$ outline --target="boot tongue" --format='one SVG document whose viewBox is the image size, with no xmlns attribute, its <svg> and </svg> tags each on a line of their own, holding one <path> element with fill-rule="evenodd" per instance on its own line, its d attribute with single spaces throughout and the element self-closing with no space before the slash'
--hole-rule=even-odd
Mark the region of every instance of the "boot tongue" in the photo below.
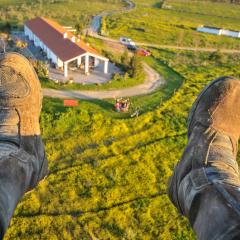
<svg viewBox="0 0 240 240">
<path fill-rule="evenodd" d="M 16 111 L 17 110 L 7 109 L 0 109 L 0 142 L 4 143 L 4 142 L 8 143 L 12 143 L 17 145 L 20 146 L 19 127 L 19 117 Z"/>
</svg>

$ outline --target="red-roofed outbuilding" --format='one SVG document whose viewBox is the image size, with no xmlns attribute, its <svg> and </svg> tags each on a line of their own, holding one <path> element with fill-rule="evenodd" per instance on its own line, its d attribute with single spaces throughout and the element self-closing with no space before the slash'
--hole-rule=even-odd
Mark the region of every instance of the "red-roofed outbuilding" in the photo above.
<svg viewBox="0 0 240 240">
<path fill-rule="evenodd" d="M 75 61 L 78 68 L 83 61 L 84 63 L 85 74 L 89 72 L 89 58 L 93 59 L 95 67 L 100 61 L 104 61 L 104 73 L 108 73 L 108 64 L 109 60 L 101 55 L 93 48 L 88 45 L 78 38 L 73 34 L 73 29 L 68 27 L 64 27 L 52 20 L 42 17 L 38 17 L 33 19 L 26 21 L 24 27 L 24 32 L 27 37 L 34 42 L 34 45 L 41 48 L 46 54 L 48 59 L 53 63 L 59 68 L 64 68 L 64 76 L 67 77 L 68 75 L 68 63 Z"/>
</svg>

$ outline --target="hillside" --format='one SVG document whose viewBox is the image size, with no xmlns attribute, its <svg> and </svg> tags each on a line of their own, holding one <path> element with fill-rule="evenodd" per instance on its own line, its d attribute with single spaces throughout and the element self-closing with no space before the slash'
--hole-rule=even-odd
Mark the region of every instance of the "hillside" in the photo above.
<svg viewBox="0 0 240 240">
<path fill-rule="evenodd" d="M 16 211 L 5 239 L 28 240 L 76 240 L 104 239 L 117 240 L 121 239 L 132 240 L 194 240 L 195 236 L 186 219 L 180 216 L 168 199 L 166 192 L 167 182 L 174 166 L 181 156 L 187 141 L 186 123 L 189 110 L 200 90 L 210 81 L 220 76 L 229 75 L 240 78 L 240 54 L 224 54 L 219 51 L 210 53 L 157 49 L 151 48 L 152 56 L 144 60 L 164 77 L 166 84 L 151 94 L 130 99 L 134 107 L 139 107 L 141 111 L 139 118 L 130 118 L 129 114 L 113 112 L 114 99 L 100 100 L 79 100 L 79 107 L 71 108 L 63 108 L 63 101 L 58 99 L 44 98 L 41 120 L 42 135 L 44 140 L 49 161 L 50 175 L 38 187 L 23 198 Z M 203 2 L 212 7 L 214 3 L 218 8 L 214 13 L 209 6 L 202 13 L 202 1 L 194 1 L 187 5 L 185 0 L 167 0 L 164 4 L 171 5 L 172 9 L 162 9 L 162 2 L 154 0 L 135 0 L 137 8 L 132 12 L 121 15 L 113 15 L 107 19 L 110 36 L 117 37 L 123 35 L 130 36 L 135 40 L 160 43 L 191 45 L 199 44 L 233 48 L 240 46 L 238 39 L 199 34 L 192 30 L 196 25 L 202 23 L 217 24 L 221 23 L 231 29 L 240 27 L 238 23 L 239 4 L 234 8 L 231 17 L 228 12 L 224 17 L 217 16 L 225 13 L 224 8 L 231 9 L 228 3 Z M 119 7 L 120 1 L 109 0 L 95 0 L 102 7 L 108 4 L 110 9 Z M 82 14 L 95 14 L 99 9 L 89 9 L 88 1 L 82 0 Z M 71 2 L 77 5 L 77 1 L 53 1 L 53 5 L 47 2 L 47 6 L 64 5 L 67 13 L 72 11 L 67 7 Z M 6 7 L 7 1 L 0 1 Z M 68 22 L 74 22 L 71 15 Z M 59 18 L 61 10 L 56 10 Z"/>
<path fill-rule="evenodd" d="M 41 122 L 43 135 L 50 164 L 50 175 L 38 188 L 24 197 L 17 210 L 6 239 L 36 239 L 109 239 L 195 239 L 186 221 L 176 213 L 166 194 L 166 184 L 174 165 L 180 157 L 186 142 L 186 119 L 188 110 L 201 88 L 213 78 L 225 74 L 239 76 L 239 67 L 234 63 L 239 62 L 240 56 L 224 56 L 217 64 L 213 55 L 205 54 L 191 54 L 187 52 L 177 52 L 155 51 L 155 57 L 163 59 L 184 77 L 184 82 L 171 98 L 164 102 L 160 102 L 155 110 L 147 112 L 138 118 L 132 119 L 117 119 L 113 117 L 118 114 L 113 112 L 110 107 L 107 115 L 105 106 L 112 102 L 92 101 L 80 101 L 80 107 L 76 109 L 64 109 L 60 100 L 45 99 Z"/>
</svg>

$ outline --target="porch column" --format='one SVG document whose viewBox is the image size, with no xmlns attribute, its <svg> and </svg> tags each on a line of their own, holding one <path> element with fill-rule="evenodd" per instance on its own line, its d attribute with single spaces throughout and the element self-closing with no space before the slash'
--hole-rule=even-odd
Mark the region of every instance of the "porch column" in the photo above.
<svg viewBox="0 0 240 240">
<path fill-rule="evenodd" d="M 108 66 L 109 60 L 105 60 L 104 63 L 104 73 L 107 74 L 108 72 Z"/>
<path fill-rule="evenodd" d="M 68 75 L 68 63 L 64 63 L 64 77 L 67 77 Z"/>
<path fill-rule="evenodd" d="M 80 56 L 77 60 L 77 66 L 78 68 L 81 64 L 81 58 Z"/>
<path fill-rule="evenodd" d="M 85 73 L 88 73 L 89 71 L 89 55 L 85 55 Z"/>
<path fill-rule="evenodd" d="M 94 67 L 97 67 L 99 64 L 99 59 L 98 58 L 94 58 Z"/>
</svg>

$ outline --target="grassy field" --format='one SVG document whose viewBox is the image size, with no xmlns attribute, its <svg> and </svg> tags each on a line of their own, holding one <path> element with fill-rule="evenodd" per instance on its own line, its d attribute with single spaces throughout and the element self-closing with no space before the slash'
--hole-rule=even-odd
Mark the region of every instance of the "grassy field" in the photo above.
<svg viewBox="0 0 240 240">
<path fill-rule="evenodd" d="M 207 34 L 199 33 L 194 30 L 200 25 L 206 25 L 218 27 L 224 27 L 228 29 L 240 30 L 240 24 L 239 20 L 240 6 L 223 3 L 218 3 L 198 1 L 187 1 L 183 0 L 175 1 L 170 0 L 164 1 L 163 8 L 162 7 L 161 1 L 150 1 L 136 0 L 137 8 L 129 13 L 123 14 L 117 14 L 109 17 L 107 23 L 109 35 L 116 38 L 123 36 L 131 37 L 134 41 L 171 45 L 183 46 L 206 47 L 229 48 L 240 48 L 240 40 L 223 36 L 218 36 Z"/>
<path fill-rule="evenodd" d="M 50 165 L 50 173 L 48 177 L 37 189 L 26 195 L 19 205 L 17 209 L 9 230 L 6 239 L 57 239 L 117 239 L 134 239 L 191 240 L 195 238 L 186 220 L 179 216 L 166 195 L 166 184 L 174 165 L 180 157 L 186 143 L 186 122 L 188 110 L 199 92 L 209 81 L 222 75 L 240 76 L 240 55 L 228 55 L 185 52 L 178 52 L 152 49 L 154 58 L 148 59 L 168 80 L 165 89 L 161 89 L 150 95 L 131 99 L 140 105 L 146 111 L 137 118 L 132 119 L 128 116 L 119 114 L 112 111 L 112 101 L 80 101 L 79 108 L 64 108 L 61 100 L 45 99 L 41 121 L 42 132 Z"/>
<path fill-rule="evenodd" d="M 199 15 L 205 15 L 211 17 L 211 16 L 216 17 L 220 17 L 220 19 L 224 19 L 239 20 L 240 18 L 239 14 L 240 10 L 240 5 L 235 4 L 235 5 L 227 3 L 222 2 L 196 1 L 192 1 L 189 5 L 189 1 L 185 0 L 166 0 L 164 3 L 163 8 L 169 8 L 173 11 L 177 11 L 181 12 L 192 13 Z M 220 26 L 224 26 L 229 27 L 229 26 L 224 24 L 228 24 L 227 22 L 223 21 Z M 236 25 L 237 28 L 240 25 Z M 210 22 L 213 20 L 209 20 Z"/>
<path fill-rule="evenodd" d="M 52 1 L 44 0 L 12 0 L 8 1 L 4 0 L 0 0 L 0 25 L 4 25 L 4 23 L 8 22 L 22 26 L 24 20 L 33 18 L 37 16 L 43 16 L 48 17 L 54 19 L 58 21 L 64 25 L 70 25 L 75 26 L 76 23 L 80 23 L 86 26 L 91 21 L 91 16 L 95 15 L 100 12 L 107 10 L 119 9 L 124 6 L 121 0 L 93 0 L 89 1 L 85 0 L 77 1 L 79 0 L 50 0 Z"/>
</svg>

